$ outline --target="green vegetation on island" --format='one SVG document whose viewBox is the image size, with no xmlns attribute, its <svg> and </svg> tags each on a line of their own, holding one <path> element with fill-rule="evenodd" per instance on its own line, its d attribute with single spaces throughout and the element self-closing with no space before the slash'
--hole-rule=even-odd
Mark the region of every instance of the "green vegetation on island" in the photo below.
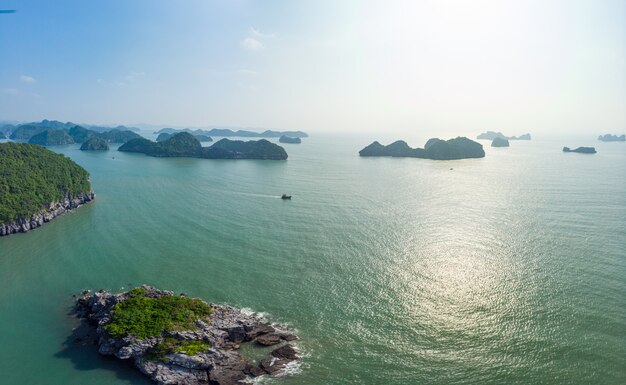
<svg viewBox="0 0 626 385">
<path fill-rule="evenodd" d="M 87 171 L 68 158 L 37 145 L 12 143 L 0 143 L 0 207 L 0 223 L 12 222 L 20 218 L 29 218 L 44 208 L 48 208 L 51 203 L 60 201 L 69 195 L 75 195 L 90 192 L 91 188 Z"/>
<path fill-rule="evenodd" d="M 227 139 L 223 139 L 215 143 L 209 147 L 202 147 L 198 139 L 191 134 L 186 132 L 180 132 L 161 142 L 153 142 L 143 138 L 133 139 L 121 146 L 118 150 L 124 152 L 136 152 L 157 157 L 190 157 L 212 159 L 252 159 L 285 160 L 288 156 L 285 150 L 280 146 L 263 139 L 256 141 L 234 141 Z"/>
<path fill-rule="evenodd" d="M 192 133 L 193 136 L 201 142 L 210 142 L 214 140 L 209 136 L 202 134 L 196 134 Z M 157 142 L 162 142 L 172 137 L 173 133 L 163 132 L 157 136 L 156 141 Z"/>
<path fill-rule="evenodd" d="M 80 150 L 87 151 L 105 151 L 109 150 L 109 146 L 106 140 L 97 136 L 93 136 L 88 139 L 81 145 Z"/>
<path fill-rule="evenodd" d="M 125 143 L 132 139 L 141 138 L 141 135 L 129 130 L 112 129 L 112 130 L 95 134 L 98 136 L 106 140 L 107 142 L 112 143 Z"/>
<path fill-rule="evenodd" d="M 33 136 L 47 130 L 46 127 L 33 124 L 24 124 L 15 128 L 10 135 L 9 138 L 13 140 L 20 140 L 27 141 Z"/>
<path fill-rule="evenodd" d="M 18 141 L 28 141 L 29 143 L 45 145 L 53 145 L 77 143 L 83 143 L 91 137 L 99 137 L 105 140 L 109 143 L 124 143 L 131 139 L 142 137 L 125 126 L 119 126 L 115 128 L 110 128 L 94 126 L 90 126 L 86 127 L 69 122 L 64 123 L 57 121 L 42 120 L 44 121 L 17 125 L 19 126 L 5 125 L 2 129 L 3 132 L 10 132 L 10 139 Z"/>
<path fill-rule="evenodd" d="M 132 363 L 152 380 L 160 384 L 217 385 L 234 385 L 247 378 L 280 373 L 299 357 L 298 352 L 290 342 L 299 339 L 284 326 L 279 330 L 258 314 L 246 312 L 227 305 L 210 304 L 201 300 L 144 285 L 124 293 L 113 294 L 102 290 L 93 293 L 86 291 L 76 299 L 75 312 L 84 322 L 84 326 L 96 329 L 79 339 L 85 346 L 96 345 L 99 353 Z M 238 351 L 245 346 L 244 350 L 251 352 L 254 348 L 256 360 L 250 360 Z M 274 346 L 271 351 L 264 347 Z"/>
<path fill-rule="evenodd" d="M 165 360 L 167 355 L 175 353 L 180 353 L 188 356 L 192 356 L 205 351 L 211 348 L 211 345 L 205 342 L 196 340 L 181 340 L 171 337 L 167 337 L 163 339 L 164 340 L 153 347 L 147 352 L 147 358 L 153 360 Z"/>
<path fill-rule="evenodd" d="M 116 338 L 121 338 L 132 335 L 140 339 L 156 336 L 160 336 L 164 332 L 182 330 L 196 329 L 195 321 L 208 316 L 212 313 L 212 308 L 202 300 L 180 296 L 162 296 L 157 298 L 146 296 L 147 292 L 145 288 L 135 288 L 128 293 L 128 299 L 115 305 L 112 311 L 112 320 L 104 326 L 104 330 L 110 335 Z"/>
<path fill-rule="evenodd" d="M 73 127 L 68 130 L 68 134 L 73 138 L 76 143 L 82 143 L 89 139 L 90 138 L 95 134 L 94 132 L 83 127 L 78 125 Z"/>
<path fill-rule="evenodd" d="M 58 129 L 48 129 L 31 137 L 28 142 L 31 144 L 38 144 L 43 146 L 72 144 L 75 143 L 74 139 L 70 136 L 66 130 Z"/>
</svg>

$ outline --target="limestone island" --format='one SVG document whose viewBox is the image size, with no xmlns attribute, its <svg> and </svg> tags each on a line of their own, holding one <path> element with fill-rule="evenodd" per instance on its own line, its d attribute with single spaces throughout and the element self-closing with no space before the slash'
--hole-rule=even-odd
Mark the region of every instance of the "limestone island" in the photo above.
<svg viewBox="0 0 626 385">
<path fill-rule="evenodd" d="M 0 237 L 21 232 L 25 232 L 38 227 L 67 212 L 93 200 L 95 196 L 90 183 L 87 171 L 65 156 L 51 151 L 38 145 L 8 142 L 0 144 Z"/>
<path fill-rule="evenodd" d="M 622 142 L 626 141 L 626 135 L 624 134 L 623 134 L 620 136 L 608 134 L 604 134 L 606 135 L 600 135 L 598 138 L 598 140 L 606 142 L 622 141 Z"/>
<path fill-rule="evenodd" d="M 595 148 L 593 147 L 579 147 L 573 150 L 572 150 L 568 147 L 563 147 L 563 152 L 570 152 L 588 154 L 595 154 L 596 152 Z"/>
<path fill-rule="evenodd" d="M 497 137 L 492 140 L 491 147 L 510 147 L 509 140 L 504 138 L 498 137 Z"/>
<path fill-rule="evenodd" d="M 124 293 L 114 294 L 101 290 L 94 293 L 85 290 L 77 299 L 74 312 L 91 329 L 86 336 L 75 337 L 74 341 L 84 345 L 97 344 L 99 354 L 130 361 L 144 374 L 159 385 L 181 384 L 188 385 L 234 385 L 258 376 L 282 374 L 287 365 L 298 360 L 298 353 L 290 342 L 297 339 L 296 335 L 269 323 L 257 314 L 251 314 L 227 305 L 210 304 L 202 300 L 144 285 Z M 246 350 L 258 348 L 260 353 L 267 352 L 266 356 L 257 362 L 247 359 L 238 351 L 247 344 Z M 274 346 L 269 350 L 259 349 L 268 346 Z"/>
<path fill-rule="evenodd" d="M 108 151 L 109 147 L 108 142 L 104 139 L 100 137 L 93 136 L 88 139 L 81 145 L 80 150 L 85 151 Z"/>
<path fill-rule="evenodd" d="M 36 144 L 44 146 L 73 144 L 75 143 L 74 139 L 69 135 L 67 131 L 55 129 L 49 129 L 36 134 L 29 139 L 28 143 L 32 144 Z"/>
<path fill-rule="evenodd" d="M 379 157 L 383 156 L 398 157 L 410 157 L 437 160 L 451 160 L 471 158 L 483 158 L 485 155 L 482 145 L 465 137 L 458 137 L 450 140 L 443 140 L 436 138 L 432 138 L 427 141 L 423 149 L 419 148 L 412 148 L 404 141 L 400 140 L 385 146 L 376 141 L 366 147 L 359 152 L 359 155 L 363 157 Z"/>
<path fill-rule="evenodd" d="M 188 128 L 182 129 L 164 128 L 154 132 L 157 134 L 165 133 L 174 134 L 180 132 L 187 132 L 196 135 L 202 135 L 222 137 L 248 137 L 271 138 L 278 138 L 283 135 L 290 137 L 294 137 L 303 138 L 308 137 L 308 134 L 302 131 L 282 131 L 266 130 L 262 132 L 258 132 L 247 130 L 240 130 L 242 129 L 235 130 L 228 128 L 214 128 L 206 130 L 202 129 L 197 129 L 193 130 Z"/>
<path fill-rule="evenodd" d="M 493 140 L 496 138 L 498 138 L 510 140 L 531 140 L 531 137 L 529 133 L 518 136 L 507 136 L 500 132 L 488 131 L 487 132 L 479 134 L 476 139 L 483 140 Z"/>
<path fill-rule="evenodd" d="M 197 138 L 191 134 L 186 132 L 180 132 L 173 135 L 169 138 L 161 142 L 153 142 L 147 139 L 141 138 L 131 140 L 120 147 L 117 151 L 128 152 L 136 152 L 156 157 L 187 157 L 211 159 L 246 159 L 269 160 L 286 160 L 288 156 L 284 148 L 276 144 L 263 139 L 256 141 L 246 141 L 230 140 L 225 138 L 218 141 L 208 147 L 203 147 Z"/>
<path fill-rule="evenodd" d="M 279 138 L 279 142 L 281 143 L 296 144 L 300 144 L 301 142 L 301 138 L 299 137 L 291 137 L 284 135 L 283 135 Z"/>
<path fill-rule="evenodd" d="M 201 142 L 211 142 L 214 140 L 209 136 L 201 134 L 196 134 L 193 136 Z M 170 138 L 173 134 L 165 132 L 161 132 L 156 139 L 157 142 L 161 142 L 166 140 Z"/>
</svg>

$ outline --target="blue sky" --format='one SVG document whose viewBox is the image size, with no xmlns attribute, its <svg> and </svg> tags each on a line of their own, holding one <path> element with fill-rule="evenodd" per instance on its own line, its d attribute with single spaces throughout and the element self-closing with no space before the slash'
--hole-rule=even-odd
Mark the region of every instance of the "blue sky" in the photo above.
<svg viewBox="0 0 626 385">
<path fill-rule="evenodd" d="M 626 127 L 626 3 L 618 0 L 432 1 L 172 1 L 155 0 L 57 1 L 0 0 L 0 9 L 17 9 L 15 14 L 0 14 L 0 120 L 39 120 L 44 118 L 101 124 L 142 123 L 183 126 L 217 125 L 338 132 L 375 131 L 498 129 L 512 133 L 624 131 Z"/>
</svg>

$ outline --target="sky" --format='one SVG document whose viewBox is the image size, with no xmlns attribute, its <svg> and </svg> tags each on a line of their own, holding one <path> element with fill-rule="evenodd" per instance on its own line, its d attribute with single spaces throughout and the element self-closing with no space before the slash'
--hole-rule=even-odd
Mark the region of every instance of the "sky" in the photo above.
<svg viewBox="0 0 626 385">
<path fill-rule="evenodd" d="M 36 121 L 44 118 L 95 124 L 149 124 L 181 127 L 236 126 L 324 132 L 356 132 L 475 131 L 494 130 L 516 135 L 527 132 L 542 133 L 625 132 L 626 128 L 626 2 L 622 0 L 475 0 L 343 1 L 147 0 L 0 0 L 0 9 L 15 9 L 16 13 L 0 13 L 0 120 Z"/>
</svg>

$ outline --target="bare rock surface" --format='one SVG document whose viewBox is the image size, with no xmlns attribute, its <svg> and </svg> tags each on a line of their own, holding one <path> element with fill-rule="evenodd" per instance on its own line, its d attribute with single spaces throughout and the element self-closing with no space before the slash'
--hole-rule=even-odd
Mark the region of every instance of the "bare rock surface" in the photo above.
<svg viewBox="0 0 626 385">
<path fill-rule="evenodd" d="M 33 214 L 30 218 L 21 218 L 9 223 L 0 223 L 0 236 L 4 236 L 22 232 L 24 233 L 41 226 L 46 223 L 61 215 L 95 199 L 95 194 L 92 192 L 78 194 L 73 196 L 68 194 L 62 201 L 51 203 L 47 209 L 43 209 L 37 213 Z"/>
</svg>

